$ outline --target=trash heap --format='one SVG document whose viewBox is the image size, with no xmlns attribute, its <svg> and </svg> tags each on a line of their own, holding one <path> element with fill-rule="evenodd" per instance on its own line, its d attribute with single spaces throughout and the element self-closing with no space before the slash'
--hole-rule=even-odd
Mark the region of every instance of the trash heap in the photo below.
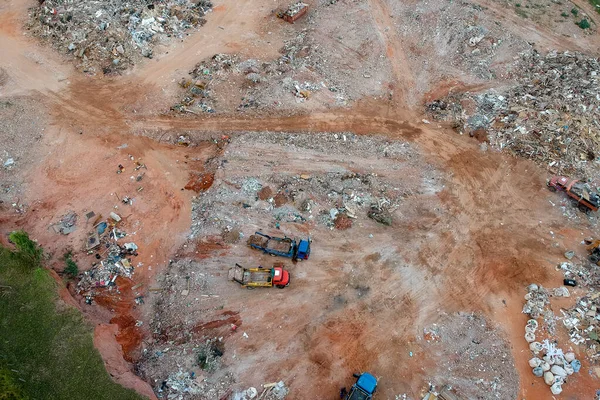
<svg viewBox="0 0 600 400">
<path fill-rule="evenodd" d="M 598 286 L 600 283 L 600 267 L 586 261 L 585 263 L 564 262 L 560 263 L 559 267 L 563 272 L 565 278 L 570 279 L 574 279 L 578 281 L 583 285 L 590 287 L 591 286 Z"/>
<path fill-rule="evenodd" d="M 56 233 L 60 233 L 64 235 L 68 235 L 76 230 L 76 225 L 78 216 L 75 212 L 71 211 L 63 216 L 59 222 L 50 226 Z"/>
<path fill-rule="evenodd" d="M 105 73 L 126 68 L 134 64 L 139 56 L 152 57 L 153 46 L 170 37 L 182 38 L 185 31 L 204 24 L 204 16 L 212 7 L 211 2 L 206 0 L 195 1 L 181 0 L 170 0 L 158 2 L 149 2 L 142 0 L 120 0 L 98 1 L 76 0 L 48 0 L 40 2 L 39 6 L 31 8 L 29 26 L 33 34 L 49 41 L 60 51 L 71 55 L 76 58 L 79 67 L 88 72 L 98 73 L 97 66 Z"/>
<path fill-rule="evenodd" d="M 588 293 L 583 297 L 571 308 L 563 312 L 564 317 L 562 322 L 569 331 L 570 339 L 574 344 L 585 344 L 587 353 L 591 360 L 597 360 L 600 356 L 600 336 L 598 330 L 600 327 L 600 314 L 597 313 L 600 306 L 600 292 L 590 289 Z"/>
<path fill-rule="evenodd" d="M 160 393 L 165 390 L 166 390 L 172 393 L 167 397 L 170 399 L 184 398 L 182 395 L 173 395 L 173 393 L 186 393 L 190 395 L 197 395 L 202 393 L 203 389 L 197 380 L 196 380 L 193 372 L 187 372 L 180 370 L 179 371 L 170 375 L 163 384 Z"/>
<path fill-rule="evenodd" d="M 160 386 L 155 388 L 155 392 L 160 396 L 157 397 L 172 400 L 181 400 L 191 398 L 202 400 L 222 399 L 229 398 L 231 384 L 233 383 L 233 376 L 228 372 L 218 380 L 208 379 L 203 379 L 195 374 L 193 371 L 189 372 L 179 369 L 178 372 L 170 374 L 166 380 Z"/>
<path fill-rule="evenodd" d="M 120 230 L 116 226 L 118 222 L 113 217 L 112 220 L 107 222 L 103 221 L 95 224 L 93 229 L 88 238 L 88 254 L 94 254 L 98 261 L 93 263 L 91 269 L 83 273 L 77 287 L 77 293 L 85 297 L 88 304 L 92 303 L 94 297 L 98 291 L 107 288 L 111 290 L 116 286 L 115 282 L 118 276 L 123 276 L 130 279 L 134 272 L 134 267 L 132 264 L 132 258 L 138 255 L 137 250 L 138 248 L 136 244 L 132 242 L 121 244 L 117 243 L 119 239 L 126 237 L 126 233 Z"/>
<path fill-rule="evenodd" d="M 562 392 L 562 386 L 567 382 L 567 378 L 574 373 L 579 372 L 581 365 L 580 361 L 575 358 L 575 354 L 571 352 L 564 353 L 562 349 L 556 347 L 553 343 L 547 339 L 542 342 L 530 342 L 530 349 L 535 356 L 529 360 L 529 364 L 532 369 L 533 374 L 537 377 L 543 378 L 545 383 L 549 386 L 552 394 L 557 395 Z M 526 332 L 535 332 L 534 328 L 529 322 L 536 320 L 530 320 L 527 325 Z"/>
<path fill-rule="evenodd" d="M 180 102 L 171 107 L 171 111 L 195 113 L 190 107 L 195 106 L 204 112 L 211 113 L 215 112 L 214 108 L 214 102 L 211 83 L 216 79 L 222 79 L 229 73 L 237 70 L 237 65 L 240 61 L 236 54 L 223 54 L 219 53 L 208 59 L 204 60 L 196 65 L 193 70 L 189 72 L 189 78 L 182 79 L 179 83 L 180 87 L 185 90 Z"/>
<path fill-rule="evenodd" d="M 260 391 L 254 387 L 250 387 L 247 389 L 233 394 L 232 400 L 254 400 L 252 399 L 261 400 L 284 400 L 289 392 L 289 390 L 283 381 L 276 382 L 262 385 Z"/>
<path fill-rule="evenodd" d="M 600 71 L 599 59 L 579 53 L 564 52 L 560 53 L 554 51 L 542 56 L 538 51 L 525 52 L 508 70 L 517 83 L 502 94 L 491 90 L 482 94 L 455 95 L 434 101 L 426 106 L 434 118 L 452 121 L 456 129 L 475 136 L 478 130 L 484 132 L 490 144 L 497 149 L 506 149 L 517 155 L 534 160 L 557 174 L 579 176 L 587 179 L 593 177 L 600 155 Z"/>
<path fill-rule="evenodd" d="M 562 349 L 558 348 L 555 343 L 547 338 L 542 340 L 541 337 L 546 336 L 552 338 L 555 333 L 555 325 L 556 319 L 549 307 L 549 299 L 550 295 L 557 297 L 570 297 L 569 290 L 565 287 L 556 288 L 550 291 L 535 284 L 530 284 L 525 298 L 526 302 L 523 308 L 523 312 L 531 317 L 527 322 L 525 328 L 525 338 L 534 357 L 528 361 L 533 373 L 537 377 L 543 378 L 545 383 L 549 386 L 552 394 L 557 395 L 562 392 L 562 386 L 567 382 L 567 378 L 575 372 L 579 372 L 581 365 L 580 361 L 576 359 L 574 353 L 570 352 L 564 353 Z M 540 326 L 537 318 L 543 317 L 544 326 Z"/>
</svg>

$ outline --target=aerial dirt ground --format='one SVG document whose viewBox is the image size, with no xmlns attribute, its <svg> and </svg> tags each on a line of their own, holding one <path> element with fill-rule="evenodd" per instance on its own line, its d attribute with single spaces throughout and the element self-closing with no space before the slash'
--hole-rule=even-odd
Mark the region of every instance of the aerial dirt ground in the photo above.
<svg viewBox="0 0 600 400">
<path fill-rule="evenodd" d="M 243 399 L 247 388 L 283 381 L 288 392 L 272 399 L 336 399 L 341 387 L 350 387 L 353 373 L 369 371 L 380 380 L 375 399 L 421 399 L 429 391 L 447 386 L 461 399 L 593 399 L 600 386 L 600 369 L 583 347 L 572 343 L 560 320 L 556 337 L 563 351 L 573 351 L 582 364 L 581 371 L 569 376 L 560 395 L 552 395 L 542 378 L 535 377 L 528 362 L 533 356 L 525 337 L 524 297 L 531 282 L 550 288 L 562 287 L 563 272 L 557 269 L 567 250 L 575 250 L 575 260 L 588 261 L 582 239 L 599 235 L 596 215 L 568 214 L 560 207 L 568 202 L 545 188 L 550 172 L 535 163 L 491 148 L 443 123 L 427 120 L 424 103 L 455 91 L 473 91 L 510 84 L 511 61 L 522 51 L 571 50 L 598 57 L 599 37 L 561 19 L 558 2 L 527 8 L 528 17 L 506 10 L 508 2 L 479 0 L 470 3 L 373 0 L 362 2 L 347 0 L 310 2 L 309 16 L 291 25 L 277 18 L 274 11 L 289 4 L 279 1 L 215 1 L 204 25 L 183 38 L 156 45 L 153 59 L 145 58 L 120 74 L 88 74 L 75 69 L 71 55 L 58 53 L 27 32 L 28 10 L 39 2 L 10 0 L 0 3 L 0 242 L 14 229 L 24 229 L 43 246 L 65 297 L 95 325 L 95 343 L 115 381 L 150 398 Z M 122 274 L 109 285 L 85 286 L 85 273 L 73 280 L 62 274 L 64 253 L 71 251 L 81 271 L 93 270 L 110 249 L 85 247 L 99 220 L 128 235 L 114 243 L 135 242 L 137 249 L 130 259 L 134 274 Z M 301 262 L 267 256 L 246 246 L 247 238 L 258 230 L 277 236 L 311 239 L 311 258 Z M 291 274 L 290 287 L 247 290 L 228 280 L 228 270 L 237 263 L 245 267 L 283 265 Z M 182 84 L 199 62 L 210 63 L 215 54 L 235 55 L 236 68 L 212 71 L 203 100 L 216 112 L 202 112 L 197 101 L 175 109 L 189 89 Z M 474 53 L 466 43 L 473 34 L 462 32 L 476 23 L 494 39 Z M 587 291 L 573 287 L 570 298 L 551 301 L 557 317 Z M 72 212 L 76 214 L 75 230 L 64 236 L 52 227 Z M 244 64 L 262 78 L 249 83 Z M 572 4 L 592 14 L 592 6 L 579 0 Z M 280 70 L 283 56 L 291 66 Z"/>
</svg>

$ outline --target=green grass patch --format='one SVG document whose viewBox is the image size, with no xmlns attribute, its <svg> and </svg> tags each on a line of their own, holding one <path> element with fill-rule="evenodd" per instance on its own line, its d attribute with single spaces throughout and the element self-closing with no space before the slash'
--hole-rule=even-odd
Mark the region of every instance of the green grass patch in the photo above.
<svg viewBox="0 0 600 400">
<path fill-rule="evenodd" d="M 579 12 L 580 11 L 576 8 L 572 8 L 571 11 L 571 13 L 575 16 L 577 16 Z"/>
<path fill-rule="evenodd" d="M 114 383 L 104 368 L 103 362 L 92 341 L 92 329 L 77 310 L 62 303 L 57 294 L 57 284 L 47 271 L 41 267 L 42 251 L 36 244 L 20 234 L 14 242 L 21 251 L 12 251 L 0 245 L 0 387 L 13 392 L 14 396 L 5 399 L 63 399 L 67 400 L 110 399 L 143 399 L 134 392 Z"/>
<path fill-rule="evenodd" d="M 523 9 L 519 8 L 515 8 L 515 11 L 517 15 L 523 18 L 528 18 L 528 14 Z"/>
<path fill-rule="evenodd" d="M 588 20 L 584 18 L 580 21 L 576 23 L 581 29 L 588 29 L 590 28 L 590 24 Z"/>
<path fill-rule="evenodd" d="M 593 6 L 597 13 L 600 13 L 600 0 L 589 0 L 590 4 Z"/>
<path fill-rule="evenodd" d="M 64 273 L 73 278 L 77 277 L 79 271 L 78 267 L 76 263 L 72 258 L 72 254 L 70 250 L 64 255 L 65 265 Z"/>
</svg>

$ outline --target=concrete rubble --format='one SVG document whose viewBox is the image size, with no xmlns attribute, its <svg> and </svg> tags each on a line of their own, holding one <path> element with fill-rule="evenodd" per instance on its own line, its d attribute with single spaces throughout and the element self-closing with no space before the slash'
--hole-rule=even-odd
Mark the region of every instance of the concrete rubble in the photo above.
<svg viewBox="0 0 600 400">
<path fill-rule="evenodd" d="M 218 235 L 226 229 L 246 226 L 250 223 L 249 216 L 257 213 L 261 215 L 263 227 L 277 227 L 284 223 L 296 223 L 301 224 L 315 222 L 333 229 L 349 229 L 354 223 L 348 220 L 364 221 L 368 217 L 390 226 L 395 208 L 405 198 L 423 189 L 416 187 L 404 187 L 392 184 L 376 174 L 362 174 L 344 170 L 313 175 L 293 175 L 279 174 L 275 171 L 267 176 L 232 177 L 225 182 L 219 182 L 203 193 L 193 203 L 192 237 L 204 235 Z M 351 134 L 319 135 L 253 133 L 234 139 L 232 143 L 261 142 L 301 147 L 313 147 L 333 153 L 332 147 L 339 147 L 340 154 L 352 154 L 367 151 L 382 157 L 399 160 L 411 156 L 409 147 L 401 143 L 389 143 L 383 139 L 375 138 L 367 140 Z M 223 156 L 223 160 L 239 158 L 235 150 L 227 150 Z M 228 169 L 229 162 L 223 165 L 223 171 Z"/>
<path fill-rule="evenodd" d="M 553 51 L 543 56 L 535 50 L 524 52 L 508 69 L 515 83 L 507 89 L 499 92 L 493 89 L 480 94 L 455 94 L 431 102 L 426 106 L 433 119 L 451 121 L 457 130 L 475 136 L 480 140 L 489 142 L 492 147 L 499 150 L 507 150 L 517 155 L 534 160 L 556 174 L 579 176 L 589 179 L 594 177 L 600 161 L 600 126 L 598 122 L 600 115 L 600 66 L 598 59 L 578 53 Z"/>
<path fill-rule="evenodd" d="M 600 315 L 598 315 L 598 308 L 600 308 L 600 293 L 591 287 L 587 294 L 580 298 L 574 306 L 566 310 L 561 310 L 563 315 L 563 324 L 568 330 L 571 342 L 577 345 L 583 344 L 585 348 L 586 353 L 591 360 L 596 361 L 600 358 L 600 336 L 598 332 L 600 325 Z"/>
<path fill-rule="evenodd" d="M 277 55 L 266 58 L 244 58 L 238 54 L 217 54 L 206 59 L 199 59 L 199 64 L 181 80 L 182 89 L 177 103 L 171 106 L 172 111 L 184 114 L 209 113 L 254 113 L 261 111 L 288 113 L 320 104 L 331 106 L 347 106 L 353 101 L 366 96 L 381 96 L 382 91 L 386 93 L 391 69 L 385 58 L 385 46 L 381 45 L 376 29 L 369 23 L 365 23 L 364 16 L 369 8 L 367 2 L 345 5 L 328 2 L 320 5 L 310 4 L 311 9 L 296 27 L 285 25 L 281 37 L 284 42 Z M 223 68 L 213 68 L 218 58 L 232 60 Z M 329 26 L 332 20 L 338 21 L 335 27 Z M 328 40 L 323 40 L 323 32 L 327 32 Z"/>
<path fill-rule="evenodd" d="M 230 387 L 233 382 L 233 377 L 229 374 L 225 374 L 221 379 L 214 381 L 210 379 L 198 376 L 192 371 L 185 371 L 181 368 L 169 375 L 156 389 L 159 398 L 163 398 L 171 400 L 195 399 L 204 400 L 221 399 L 228 398 L 231 393 Z"/>
<path fill-rule="evenodd" d="M 116 1 L 54 0 L 47 0 L 30 9 L 29 29 L 34 35 L 48 41 L 61 52 L 71 55 L 76 61 L 78 68 L 89 73 L 108 73 L 125 69 L 136 63 L 140 57 L 152 57 L 154 46 L 171 38 L 183 38 L 185 32 L 205 23 L 204 15 L 212 9 L 212 2 L 205 0 L 198 1 L 178 0 L 149 3 L 142 0 Z"/>
<path fill-rule="evenodd" d="M 564 352 L 558 345 L 556 339 L 556 318 L 550 307 L 550 297 L 569 297 L 569 292 L 566 286 L 548 290 L 537 284 L 530 284 L 525 299 L 525 304 L 523 308 L 523 313 L 528 314 L 531 319 L 527 321 L 525 328 L 525 338 L 534 357 L 528 361 L 535 377 L 543 378 L 544 382 L 549 386 L 552 394 L 557 395 L 563 391 L 562 387 L 567 381 L 568 376 L 580 371 L 581 362 L 576 359 L 573 352 Z M 563 322 L 567 327 L 573 322 L 568 318 L 564 318 Z M 542 322 L 537 322 L 541 316 Z M 579 344 L 572 340 L 573 344 Z"/>
<path fill-rule="evenodd" d="M 76 225 L 78 216 L 75 212 L 71 211 L 62 217 L 58 223 L 51 225 L 51 227 L 56 233 L 60 233 L 64 235 L 68 235 L 76 230 Z"/>
<path fill-rule="evenodd" d="M 262 385 L 261 388 L 250 387 L 243 391 L 234 393 L 231 399 L 234 400 L 283 400 L 287 397 L 289 390 L 283 381 L 276 382 Z"/>
</svg>

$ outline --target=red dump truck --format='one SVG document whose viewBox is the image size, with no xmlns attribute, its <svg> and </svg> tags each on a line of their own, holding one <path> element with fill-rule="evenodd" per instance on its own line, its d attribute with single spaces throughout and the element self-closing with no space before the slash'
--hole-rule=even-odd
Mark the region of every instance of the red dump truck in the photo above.
<svg viewBox="0 0 600 400">
<path fill-rule="evenodd" d="M 580 181 L 563 176 L 553 176 L 547 183 L 548 189 L 553 192 L 558 191 L 564 191 L 572 200 L 575 205 L 583 212 L 588 213 L 592 211 L 597 211 L 600 205 L 600 198 L 597 193 L 593 192 L 587 185 Z"/>
</svg>

